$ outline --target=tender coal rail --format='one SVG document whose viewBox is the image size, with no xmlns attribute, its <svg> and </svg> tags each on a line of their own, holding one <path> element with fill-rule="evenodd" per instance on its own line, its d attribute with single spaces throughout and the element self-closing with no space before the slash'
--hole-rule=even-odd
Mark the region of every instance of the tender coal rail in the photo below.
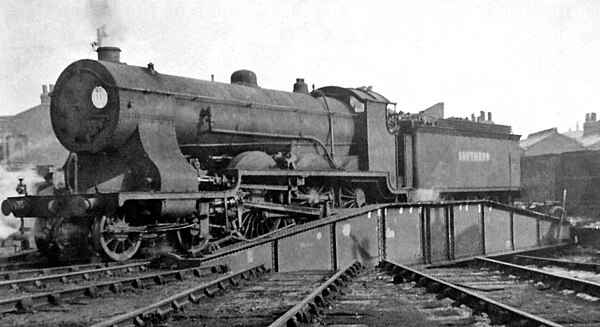
<svg viewBox="0 0 600 327">
<path fill-rule="evenodd" d="M 437 294 L 438 299 L 450 298 L 459 304 L 468 306 L 476 313 L 486 312 L 489 317 L 492 324 L 506 324 L 526 326 L 552 326 L 557 327 L 561 325 L 530 313 L 526 312 L 483 295 L 471 289 L 459 286 L 447 280 L 440 278 L 429 272 L 423 272 L 400 264 L 382 260 L 381 267 L 393 273 L 395 283 L 416 282 L 416 286 L 425 288 L 428 292 Z M 450 275 L 462 276 L 456 270 Z M 444 269 L 436 269 L 436 271 L 444 271 Z"/>
<path fill-rule="evenodd" d="M 109 293 L 117 294 L 125 289 L 129 289 L 133 290 L 146 288 L 155 285 L 161 285 L 169 283 L 173 281 L 180 281 L 194 277 L 203 277 L 209 274 L 221 273 L 227 270 L 227 267 L 220 266 L 211 266 L 191 268 L 176 270 L 161 270 L 157 272 L 141 275 L 113 278 L 109 281 L 79 286 L 66 287 L 51 291 L 45 291 L 1 299 L 0 302 L 0 314 L 32 311 L 41 306 L 47 304 L 59 305 L 67 301 L 71 301 L 78 298 L 95 298 L 101 295 Z"/>
</svg>

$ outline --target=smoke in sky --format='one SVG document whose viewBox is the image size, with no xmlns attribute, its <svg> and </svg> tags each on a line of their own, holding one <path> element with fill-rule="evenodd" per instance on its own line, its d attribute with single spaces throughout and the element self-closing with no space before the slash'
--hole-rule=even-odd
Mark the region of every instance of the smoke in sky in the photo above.
<svg viewBox="0 0 600 327">
<path fill-rule="evenodd" d="M 464 117 L 481 110 L 494 112 L 496 123 L 511 125 L 517 134 L 527 134 L 554 127 L 566 130 L 600 105 L 600 61 L 596 59 L 600 48 L 600 1 L 559 1 L 512 0 L 448 1 L 441 0 L 411 1 L 380 0 L 375 3 L 355 1 L 350 5 L 341 0 L 321 1 L 259 1 L 107 0 L 63 1 L 28 0 L 24 1 L 0 1 L 0 43 L 0 97 L 3 101 L 0 114 L 6 115 L 22 111 L 39 103 L 39 85 L 53 83 L 66 66 L 76 60 L 97 58 L 90 45 L 97 39 L 96 29 L 105 26 L 104 45 L 121 47 L 121 60 L 132 65 L 144 66 L 151 61 L 160 73 L 207 79 L 213 74 L 216 81 L 227 82 L 231 72 L 243 68 L 255 70 L 263 87 L 289 91 L 296 77 L 300 77 L 317 86 L 337 85 L 347 87 L 374 85 L 376 92 L 397 103 L 399 110 L 417 112 L 441 100 L 446 103 L 449 116 Z"/>
<path fill-rule="evenodd" d="M 127 29 L 123 21 L 116 1 L 104 0 L 89 0 L 86 6 L 86 13 L 90 20 L 91 25 L 95 29 L 101 29 L 102 45 L 105 46 L 112 45 L 117 46 L 124 41 Z"/>
</svg>

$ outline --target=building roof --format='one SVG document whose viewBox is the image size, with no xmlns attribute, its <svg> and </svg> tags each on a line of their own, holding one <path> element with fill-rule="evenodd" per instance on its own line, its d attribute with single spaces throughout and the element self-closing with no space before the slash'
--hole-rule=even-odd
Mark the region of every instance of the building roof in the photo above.
<svg viewBox="0 0 600 327">
<path fill-rule="evenodd" d="M 559 133 L 556 128 L 552 128 L 528 135 L 527 139 L 520 142 L 520 146 L 524 151 L 525 156 L 534 156 L 546 154 L 555 154 L 567 152 L 587 150 L 587 148 L 578 141 L 574 139 Z"/>
<path fill-rule="evenodd" d="M 555 135 L 560 134 L 557 132 L 557 128 L 553 128 L 541 131 L 531 134 L 528 135 L 527 139 L 520 141 L 520 146 L 525 149 L 526 149 L 530 146 L 535 144 L 553 135 Z"/>
<path fill-rule="evenodd" d="M 566 136 L 574 139 L 579 140 L 582 138 L 584 133 L 583 130 L 577 130 L 573 131 L 569 131 L 562 133 L 562 134 Z"/>
<path fill-rule="evenodd" d="M 586 147 L 590 147 L 600 142 L 600 134 L 593 134 L 595 135 L 591 135 L 584 137 L 580 138 L 578 141 L 584 145 Z"/>
</svg>

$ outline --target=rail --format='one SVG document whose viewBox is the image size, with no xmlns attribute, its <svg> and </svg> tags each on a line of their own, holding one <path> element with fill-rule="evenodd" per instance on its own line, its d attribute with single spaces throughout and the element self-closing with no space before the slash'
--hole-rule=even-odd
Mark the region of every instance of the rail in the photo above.
<svg viewBox="0 0 600 327">
<path fill-rule="evenodd" d="M 91 269 L 79 271 L 74 271 L 50 275 L 45 275 L 37 276 L 21 279 L 12 279 L 4 281 L 0 281 L 0 290 L 7 290 L 9 289 L 18 290 L 26 286 L 33 286 L 39 288 L 44 288 L 47 283 L 57 282 L 67 284 L 65 283 L 84 280 L 89 280 L 95 277 L 106 275 L 107 276 L 111 276 L 116 273 L 131 273 L 136 271 L 143 272 L 147 270 L 149 261 L 144 262 L 140 262 L 107 267 L 96 269 Z"/>
<path fill-rule="evenodd" d="M 269 326 L 270 327 L 297 326 L 299 322 L 309 323 L 308 314 L 317 312 L 317 306 L 324 306 L 325 304 L 324 298 L 329 296 L 334 293 L 338 292 L 339 288 L 343 282 L 348 281 L 350 277 L 354 277 L 358 271 L 363 266 L 357 261 L 355 261 L 343 268 L 325 282 L 284 314 Z"/>
<path fill-rule="evenodd" d="M 560 327 L 561 325 L 512 307 L 453 284 L 400 264 L 385 260 L 380 264 L 386 270 L 391 271 L 395 274 L 394 283 L 400 283 L 414 281 L 420 286 L 425 287 L 428 292 L 433 293 L 437 293 L 439 298 L 450 298 L 473 309 L 477 312 L 483 312 L 487 313 L 493 324 L 503 324 L 519 326 L 527 326 L 531 325 L 540 326 Z"/>
<path fill-rule="evenodd" d="M 93 298 L 106 291 L 117 293 L 125 287 L 130 287 L 136 289 L 144 288 L 147 284 L 151 283 L 161 285 L 173 280 L 183 280 L 186 276 L 201 277 L 205 276 L 209 273 L 221 273 L 228 269 L 223 266 L 209 266 L 205 267 L 181 269 L 182 270 L 172 270 L 140 276 L 136 276 L 116 281 L 111 281 L 48 292 L 39 293 L 9 298 L 0 300 L 0 314 L 30 310 L 30 308 L 46 303 L 57 304 L 61 302 L 66 298 L 75 298 L 81 296 Z"/>
<path fill-rule="evenodd" d="M 150 260 L 130 260 L 125 263 L 121 262 L 109 262 L 85 264 L 72 264 L 60 266 L 31 269 L 29 268 L 36 265 L 38 266 L 48 264 L 48 261 L 39 262 L 23 263 L 27 269 L 9 270 L 0 270 L 0 280 L 13 280 L 34 277 L 42 275 L 59 274 L 84 270 L 87 269 L 97 269 L 116 266 L 121 266 L 127 264 L 141 263 L 150 264 Z M 18 265 L 13 267 L 20 267 Z"/>
<path fill-rule="evenodd" d="M 202 296 L 207 296 L 212 297 L 220 290 L 225 290 L 228 285 L 234 286 L 239 284 L 241 279 L 249 279 L 249 274 L 254 275 L 269 271 L 261 265 L 247 268 L 226 276 L 222 277 L 189 290 L 184 291 L 144 307 L 135 310 L 128 313 L 113 317 L 92 326 L 93 327 L 141 326 L 144 325 L 145 321 L 154 316 L 164 317 L 171 312 L 181 310 L 185 305 L 198 302 Z"/>
<path fill-rule="evenodd" d="M 517 265 L 510 263 L 483 257 L 475 258 L 476 262 L 486 266 L 496 268 L 518 276 L 536 281 L 540 281 L 553 287 L 558 290 L 569 288 L 577 292 L 585 293 L 596 297 L 600 297 L 600 283 L 593 282 L 565 276 L 562 276 L 537 269 Z"/>
<path fill-rule="evenodd" d="M 527 264 L 538 265 L 551 265 L 564 268 L 571 269 L 575 269 L 584 271 L 588 271 L 596 273 L 600 273 L 600 263 L 578 262 L 561 259 L 548 258 L 544 257 L 540 257 L 525 255 L 518 255 L 513 257 L 516 262 Z"/>
</svg>

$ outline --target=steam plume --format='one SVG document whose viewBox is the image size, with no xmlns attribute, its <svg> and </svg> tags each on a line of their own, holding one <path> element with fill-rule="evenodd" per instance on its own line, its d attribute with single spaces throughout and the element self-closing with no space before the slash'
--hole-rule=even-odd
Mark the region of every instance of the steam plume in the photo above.
<svg viewBox="0 0 600 327">
<path fill-rule="evenodd" d="M 440 195 L 438 191 L 434 189 L 417 189 L 411 194 L 411 198 L 410 201 L 413 202 L 439 202 L 441 198 L 440 199 Z"/>
<path fill-rule="evenodd" d="M 15 190 L 19 176 L 24 178 L 23 182 L 27 187 L 29 193 L 35 192 L 36 184 L 43 182 L 43 178 L 41 177 L 31 168 L 18 171 L 7 171 L 4 167 L 0 167 L 0 202 L 10 196 L 19 196 Z M 12 215 L 6 216 L 0 213 L 0 239 L 5 239 L 17 232 L 20 225 L 20 219 L 16 218 Z M 32 228 L 34 223 L 34 219 L 25 219 L 25 226 Z"/>
<path fill-rule="evenodd" d="M 98 44 L 98 46 L 116 45 L 123 42 L 126 32 L 126 27 L 119 12 L 117 2 L 108 0 L 89 0 L 86 6 L 86 12 L 94 29 L 101 29 L 102 40 L 97 40 L 97 42 L 102 42 L 102 44 Z"/>
</svg>

